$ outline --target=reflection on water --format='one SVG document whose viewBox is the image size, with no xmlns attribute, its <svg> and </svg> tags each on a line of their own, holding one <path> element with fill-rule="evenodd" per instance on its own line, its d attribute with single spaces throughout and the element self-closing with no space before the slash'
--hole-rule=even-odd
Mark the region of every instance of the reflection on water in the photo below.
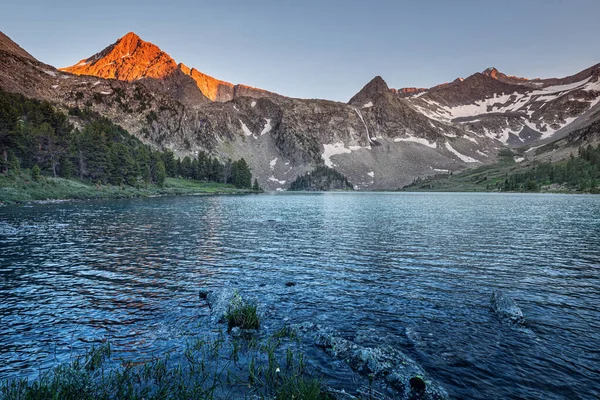
<svg viewBox="0 0 600 400">
<path fill-rule="evenodd" d="M 205 331 L 207 310 L 197 299 L 198 289 L 234 284 L 258 298 L 273 318 L 265 324 L 267 329 L 288 318 L 293 322 L 312 321 L 336 327 L 345 335 L 366 344 L 391 344 L 414 357 L 457 398 L 528 398 L 565 399 L 600 398 L 600 197 L 588 196 L 469 194 L 338 194 L 296 194 L 232 197 L 186 197 L 68 203 L 0 208 L 0 378 L 30 376 L 97 341 L 110 340 L 120 357 L 138 360 L 181 347 L 188 335 Z M 490 311 L 489 296 L 494 289 L 504 289 L 518 302 L 527 317 L 529 332 L 504 326 Z M 285 287 L 285 281 L 298 282 L 295 287 Z"/>
</svg>

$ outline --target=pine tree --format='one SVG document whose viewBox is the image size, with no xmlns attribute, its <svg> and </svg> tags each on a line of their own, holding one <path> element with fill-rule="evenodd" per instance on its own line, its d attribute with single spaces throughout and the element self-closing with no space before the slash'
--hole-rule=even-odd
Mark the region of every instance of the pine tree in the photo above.
<svg viewBox="0 0 600 400">
<path fill-rule="evenodd" d="M 155 181 L 158 186 L 163 187 L 165 182 L 166 176 L 166 169 L 164 163 L 161 158 L 157 160 L 156 166 Z"/>
<path fill-rule="evenodd" d="M 38 164 L 34 165 L 31 171 L 31 176 L 34 181 L 39 181 L 41 178 L 41 171 L 38 165 L 36 165 Z"/>
<path fill-rule="evenodd" d="M 185 156 L 181 162 L 181 164 L 179 174 L 183 177 L 188 179 L 192 177 L 192 172 L 193 174 L 192 168 L 192 164 L 191 160 L 189 156 Z"/>
</svg>

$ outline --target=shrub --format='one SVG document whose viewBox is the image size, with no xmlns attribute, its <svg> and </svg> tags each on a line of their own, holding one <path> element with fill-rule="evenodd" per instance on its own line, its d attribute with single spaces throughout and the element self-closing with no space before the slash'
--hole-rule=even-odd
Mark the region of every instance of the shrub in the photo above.
<svg viewBox="0 0 600 400">
<path fill-rule="evenodd" d="M 31 176 L 34 181 L 39 181 L 41 178 L 41 171 L 38 165 L 36 165 L 38 164 L 34 165 L 31 171 Z"/>
</svg>

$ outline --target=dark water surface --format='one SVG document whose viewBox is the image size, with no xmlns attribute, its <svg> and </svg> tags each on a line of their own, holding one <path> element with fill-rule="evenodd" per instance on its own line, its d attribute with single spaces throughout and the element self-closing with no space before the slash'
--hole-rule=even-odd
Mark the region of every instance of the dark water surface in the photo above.
<svg viewBox="0 0 600 400">
<path fill-rule="evenodd" d="M 556 195 L 331 193 L 164 198 L 66 203 L 0 208 L 0 378 L 34 376 L 40 370 L 67 359 L 93 342 L 109 339 L 120 356 L 137 360 L 181 347 L 187 335 L 199 334 L 199 317 L 207 315 L 207 307 L 198 300 L 198 290 L 232 284 L 257 298 L 274 315 L 268 324 L 309 321 L 334 327 L 347 336 L 392 345 L 413 357 L 456 398 L 500 399 L 517 398 L 548 399 L 600 399 L 600 196 Z M 503 325 L 491 311 L 489 298 L 493 289 L 503 289 L 521 305 L 530 332 Z M 295 287 L 285 287 L 285 281 L 298 282 Z"/>
</svg>

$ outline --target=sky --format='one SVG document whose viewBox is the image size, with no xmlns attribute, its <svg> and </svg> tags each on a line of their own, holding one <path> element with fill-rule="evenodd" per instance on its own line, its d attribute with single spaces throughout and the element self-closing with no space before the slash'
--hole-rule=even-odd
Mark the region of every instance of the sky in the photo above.
<svg viewBox="0 0 600 400">
<path fill-rule="evenodd" d="M 5 0 L 0 7 L 0 30 L 39 60 L 57 67 L 69 66 L 100 51 L 130 31 L 157 45 L 176 60 L 221 80 L 250 85 L 293 97 L 347 101 L 375 76 L 381 75 L 390 87 L 429 87 L 473 74 L 492 66 L 507 74 L 528 77 L 561 77 L 571 75 L 600 62 L 600 0 L 495 0 L 415 0 L 411 1 L 391 0 L 280 0 L 276 1 L 248 0 L 185 1 L 181 0 L 107 0 L 103 1 L 37 0 Z"/>
</svg>

